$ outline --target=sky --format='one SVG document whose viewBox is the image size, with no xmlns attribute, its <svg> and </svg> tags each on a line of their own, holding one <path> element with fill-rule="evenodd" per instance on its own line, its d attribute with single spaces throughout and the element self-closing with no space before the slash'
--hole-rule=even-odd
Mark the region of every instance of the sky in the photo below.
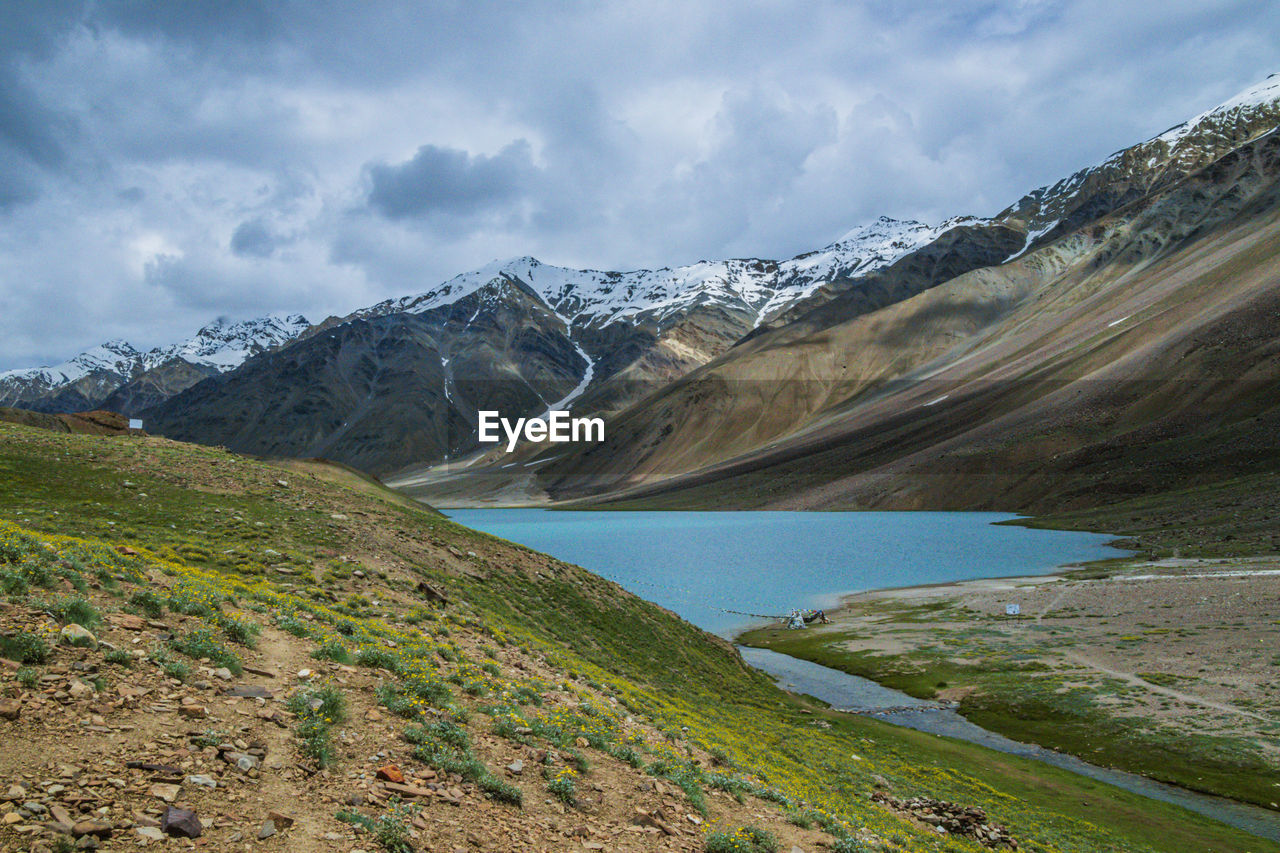
<svg viewBox="0 0 1280 853">
<path fill-rule="evenodd" d="M 1193 116 L 1280 69 L 1280 4 L 1255 0 L 1129 2 L 828 2 L 817 0 L 490 3 L 483 0 L 425 3 L 224 0 L 220 2 L 8 0 L 0 20 L 0 370 L 58 362 L 107 339 L 124 338 L 143 348 L 181 340 L 218 316 L 242 319 L 277 311 L 302 312 L 313 322 L 428 287 L 497 258 L 527 255 L 569 267 L 633 270 L 728 257 L 783 258 L 821 247 L 880 215 L 934 222 L 958 214 L 993 215 L 1023 194 Z"/>
</svg>

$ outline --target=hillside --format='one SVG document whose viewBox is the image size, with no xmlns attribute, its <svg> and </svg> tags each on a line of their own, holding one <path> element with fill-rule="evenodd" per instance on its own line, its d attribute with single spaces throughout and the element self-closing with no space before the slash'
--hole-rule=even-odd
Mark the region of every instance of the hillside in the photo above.
<svg viewBox="0 0 1280 853">
<path fill-rule="evenodd" d="M 976 269 L 877 311 L 833 323 L 831 303 L 794 322 L 758 335 L 609 420 L 605 442 L 540 464 L 527 493 L 562 500 L 593 496 L 654 506 L 817 508 L 995 508 L 1038 513 L 1082 508 L 1276 469 L 1274 320 L 1280 284 L 1276 242 L 1280 136 L 1271 132 L 1248 141 L 1187 176 L 1168 181 L 1089 224 L 995 266 Z M 431 478 L 400 478 L 417 494 L 437 494 Z M 440 494 L 466 494 L 467 483 L 443 483 Z M 487 471 L 467 472 L 483 486 Z"/>
<path fill-rule="evenodd" d="M 1257 840 L 1183 812 L 1042 765 L 867 719 L 837 714 L 775 690 L 726 644 L 578 568 L 460 527 L 423 508 L 403 504 L 318 463 L 280 467 L 158 438 L 81 436 L 0 423 L 1 577 L 6 597 L 0 607 L 0 664 L 0 790 L 6 790 L 0 849 L 63 849 L 70 838 L 94 837 L 101 849 L 130 848 L 164 836 L 199 830 L 202 849 L 631 850 L 731 849 L 715 835 L 749 825 L 780 838 L 783 850 L 979 850 L 978 824 L 989 846 L 1011 837 L 1023 851 L 1257 850 Z M 915 795 L 984 810 L 953 819 L 938 804 L 901 805 Z"/>
</svg>

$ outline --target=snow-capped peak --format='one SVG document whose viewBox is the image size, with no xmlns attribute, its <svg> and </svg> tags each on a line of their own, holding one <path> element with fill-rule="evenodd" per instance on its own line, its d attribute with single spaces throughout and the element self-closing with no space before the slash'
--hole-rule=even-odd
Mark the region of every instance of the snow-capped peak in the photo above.
<svg viewBox="0 0 1280 853">
<path fill-rule="evenodd" d="M 571 325 L 599 327 L 620 321 L 635 322 L 643 317 L 660 322 L 696 305 L 715 302 L 746 313 L 758 324 L 834 279 L 866 274 L 888 265 L 955 226 L 976 220 L 958 218 L 935 226 L 883 217 L 872 223 L 856 228 L 825 248 L 780 262 L 756 259 L 701 261 L 687 266 L 617 272 L 572 269 L 545 264 L 530 256 L 494 261 L 471 272 L 460 274 L 431 290 L 411 296 L 389 300 L 353 314 L 352 318 L 366 318 L 401 312 L 420 313 L 456 302 L 498 280 L 523 282 Z"/>
<path fill-rule="evenodd" d="M 199 330 L 192 338 L 172 346 L 153 349 L 143 357 L 148 369 L 175 358 L 181 358 L 191 363 L 211 367 L 224 372 L 238 366 L 250 357 L 294 339 L 309 327 L 310 323 L 300 314 L 277 313 L 251 320 L 235 322 L 222 317 Z"/>
<path fill-rule="evenodd" d="M 0 381 L 9 387 L 16 384 L 31 385 L 51 389 L 70 384 L 91 375 L 112 374 L 126 381 L 138 374 L 176 358 L 224 372 L 238 366 L 251 356 L 296 338 L 311 325 L 302 315 L 278 313 L 252 320 L 235 322 L 222 317 L 201 329 L 191 339 L 166 347 L 159 347 L 143 353 L 124 340 L 114 339 L 89 349 L 58 365 L 0 372 Z"/>
<path fill-rule="evenodd" d="M 1266 79 L 1248 87 L 1226 101 L 1166 131 L 1154 138 L 1169 144 L 1174 144 L 1202 126 L 1245 117 L 1259 108 L 1273 107 L 1280 103 L 1280 74 L 1271 74 Z"/>
<path fill-rule="evenodd" d="M 60 364 L 44 367 L 11 370 L 0 373 L 0 380 L 17 380 L 41 383 L 52 387 L 68 384 L 96 372 L 108 372 L 129 377 L 142 354 L 126 341 L 114 339 L 85 351 Z"/>
</svg>

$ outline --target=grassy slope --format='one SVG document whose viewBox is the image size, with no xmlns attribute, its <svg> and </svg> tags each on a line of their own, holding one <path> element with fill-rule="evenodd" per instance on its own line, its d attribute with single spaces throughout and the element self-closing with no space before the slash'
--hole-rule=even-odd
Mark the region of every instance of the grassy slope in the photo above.
<svg viewBox="0 0 1280 853">
<path fill-rule="evenodd" d="M 1118 534 L 1124 537 L 1119 546 L 1140 551 L 1152 558 L 1175 556 L 1192 557 L 1247 556 L 1280 553 L 1280 473 L 1266 472 L 1180 490 L 1162 492 L 1090 509 L 1045 515 L 1009 523 L 1041 528 L 1080 530 Z"/>
<path fill-rule="evenodd" d="M 894 841 L 888 849 L 977 849 L 963 839 L 940 839 L 866 801 L 874 774 L 887 778 L 898 794 L 926 794 L 983 806 L 1032 851 L 1158 850 L 1189 851 L 1264 850 L 1259 840 L 1197 816 L 1025 760 L 879 723 L 802 707 L 747 667 L 727 645 L 580 569 L 452 524 L 428 511 L 394 504 L 307 474 L 290 474 L 288 488 L 278 486 L 279 469 L 214 450 L 153 439 L 84 437 L 0 424 L 0 517 L 39 535 L 74 535 L 89 547 L 128 545 L 181 576 L 231 588 L 280 612 L 308 608 L 323 615 L 350 613 L 358 636 L 384 631 L 359 600 L 337 601 L 323 581 L 339 554 L 358 560 L 374 578 L 422 577 L 450 593 L 453 624 L 542 650 L 563 672 L 595 685 L 670 733 L 672 741 L 718 752 L 791 800 L 802 800 Z M 288 585 L 269 572 L 266 562 L 293 566 Z M 829 729 L 813 724 L 826 716 Z"/>
</svg>

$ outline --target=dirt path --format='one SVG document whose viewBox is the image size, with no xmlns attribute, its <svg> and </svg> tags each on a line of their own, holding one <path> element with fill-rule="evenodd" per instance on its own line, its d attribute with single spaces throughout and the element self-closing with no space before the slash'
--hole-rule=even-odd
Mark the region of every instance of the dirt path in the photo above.
<svg viewBox="0 0 1280 853">
<path fill-rule="evenodd" d="M 1150 682 L 1133 673 L 1109 668 L 1075 651 L 1064 651 L 1063 656 L 1068 660 L 1121 680 L 1149 691 L 1170 697 L 1186 703 L 1199 705 L 1226 713 L 1243 716 L 1271 724 L 1275 720 L 1259 714 L 1226 704 L 1217 702 Z"/>
<path fill-rule="evenodd" d="M 317 823 L 310 809 L 302 810 L 296 806 L 301 789 L 294 779 L 284 777 L 283 769 L 294 765 L 296 746 L 290 729 L 268 724 L 257 727 L 257 732 L 268 747 L 269 760 L 277 764 L 277 770 L 263 774 L 258 788 L 259 808 L 264 813 L 273 810 L 294 816 L 297 822 L 288 835 L 288 849 L 309 853 L 333 849 L 334 842 L 322 839 L 324 832 L 333 829 Z M 290 676 L 304 666 L 307 659 L 296 642 L 292 642 L 286 633 L 270 625 L 264 625 L 256 646 L 262 657 L 254 667 L 278 673 L 274 679 L 246 674 L 241 681 L 247 684 L 261 684 L 275 693 L 274 702 L 283 704 Z"/>
<path fill-rule="evenodd" d="M 1044 616 L 1054 611 L 1060 602 L 1074 591 L 1073 585 L 1068 582 L 1063 582 L 1063 589 L 1044 607 L 1038 612 L 1035 618 L 1035 623 L 1040 623 Z"/>
</svg>

